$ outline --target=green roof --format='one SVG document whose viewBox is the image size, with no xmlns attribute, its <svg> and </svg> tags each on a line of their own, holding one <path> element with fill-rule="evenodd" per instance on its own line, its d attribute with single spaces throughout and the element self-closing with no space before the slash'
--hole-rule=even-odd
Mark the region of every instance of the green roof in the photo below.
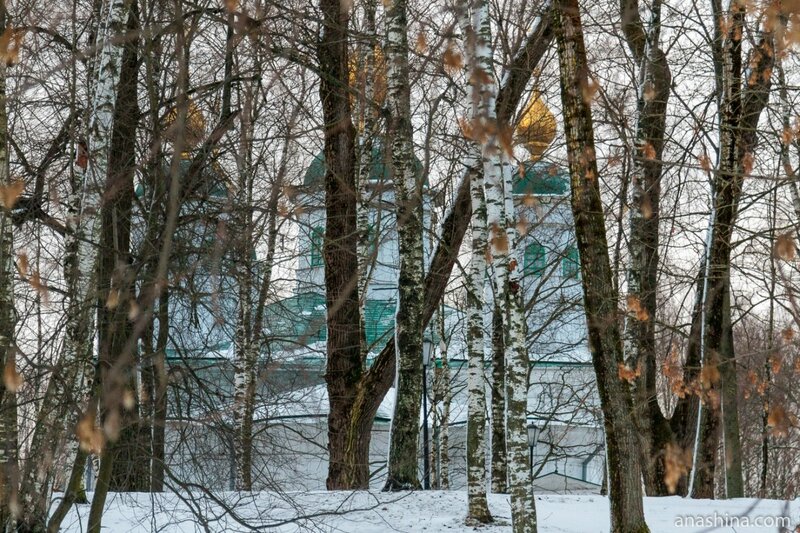
<svg viewBox="0 0 800 533">
<path fill-rule="evenodd" d="M 386 155 L 383 147 L 383 143 L 375 142 L 372 149 L 372 162 L 369 180 L 377 182 L 386 182 L 390 181 L 389 168 L 385 165 Z M 314 186 L 323 183 L 326 170 L 324 151 L 316 155 L 307 169 L 304 178 L 304 186 Z M 421 162 L 415 155 L 415 169 L 418 176 L 422 174 L 423 167 Z M 425 184 L 428 184 L 426 175 Z"/>
<path fill-rule="evenodd" d="M 286 347 L 307 345 L 317 342 L 327 341 L 326 320 L 326 304 L 324 294 L 309 292 L 285 298 L 269 305 L 266 311 L 266 326 L 271 331 L 273 336 L 278 336 L 276 341 L 284 343 Z M 394 325 L 397 303 L 395 299 L 370 299 L 366 301 L 364 312 L 364 323 L 367 346 L 369 350 L 380 350 L 394 333 Z M 438 343 L 438 336 L 433 334 L 433 341 Z"/>
<path fill-rule="evenodd" d="M 568 193 L 569 189 L 569 174 L 565 171 L 554 165 L 542 162 L 527 161 L 520 165 L 524 171 L 524 175 L 520 177 L 520 168 L 516 169 L 513 175 L 513 193 L 516 195 L 564 195 Z"/>
</svg>

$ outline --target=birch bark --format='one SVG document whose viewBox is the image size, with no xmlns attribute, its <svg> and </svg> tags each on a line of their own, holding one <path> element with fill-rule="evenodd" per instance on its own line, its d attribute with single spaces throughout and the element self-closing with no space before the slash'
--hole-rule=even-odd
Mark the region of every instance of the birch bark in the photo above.
<svg viewBox="0 0 800 533">
<path fill-rule="evenodd" d="M 494 520 L 488 508 L 486 493 L 487 478 L 486 465 L 486 388 L 484 368 L 484 311 L 485 307 L 484 296 L 486 273 L 486 252 L 487 246 L 486 205 L 484 195 L 482 173 L 477 170 L 478 158 L 477 153 L 473 158 L 474 171 L 470 174 L 473 218 L 472 231 L 471 256 L 467 280 L 467 291 L 468 335 L 467 339 L 468 353 L 468 414 L 467 437 L 467 462 L 468 502 L 467 523 L 489 523 Z"/>
<path fill-rule="evenodd" d="M 486 259 L 488 243 L 487 220 L 487 207 L 485 198 L 480 145 L 473 140 L 469 145 L 470 153 L 466 156 L 465 164 L 470 182 L 470 190 L 472 218 L 471 227 L 472 234 L 471 255 L 466 281 L 467 305 L 468 397 L 467 452 L 467 478 L 468 508 L 466 521 L 467 525 L 491 523 L 493 518 L 489 510 L 486 494 L 487 486 L 486 457 L 486 387 L 484 365 L 485 346 L 484 329 L 485 296 L 487 265 Z M 461 25 L 467 52 L 466 64 L 475 66 L 476 44 L 475 29 L 469 21 L 467 8 L 462 6 Z M 467 92 L 473 123 L 480 117 L 481 87 L 478 76 L 474 76 L 467 72 L 469 83 Z M 501 411 L 503 422 L 500 426 L 502 451 L 501 458 L 505 459 L 505 435 L 504 412 Z M 505 489 L 505 469 L 502 469 L 503 486 L 498 488 Z M 505 383 L 501 373 L 499 381 Z"/>
<path fill-rule="evenodd" d="M 234 217 L 238 234 L 236 244 L 238 293 L 237 327 L 235 334 L 234 399 L 233 419 L 234 423 L 234 456 L 236 464 L 236 490 L 252 491 L 252 433 L 255 402 L 256 368 L 258 349 L 253 343 L 253 329 L 259 326 L 253 322 L 253 286 L 255 267 L 252 260 L 253 246 L 253 189 L 252 176 L 253 170 L 251 138 L 254 97 L 251 87 L 244 90 L 239 162 L 238 167 L 239 181 L 236 196 Z M 229 14 L 229 36 L 233 35 L 232 19 L 234 14 Z"/>
<path fill-rule="evenodd" d="M 77 408 L 87 400 L 91 390 L 93 367 L 92 362 L 95 316 L 95 272 L 100 234 L 99 213 L 103 190 L 108 173 L 108 164 L 123 45 L 113 40 L 124 32 L 129 0 L 111 0 L 105 10 L 106 18 L 103 28 L 104 41 L 98 62 L 93 104 L 89 123 L 88 166 L 84 175 L 80 193 L 80 211 L 77 224 L 72 228 L 76 262 L 73 272 L 74 285 L 70 287 L 69 321 L 59 367 L 65 371 L 50 382 L 46 390 L 36 428 L 31 440 L 30 457 L 44 457 L 46 450 L 56 451 L 62 440 L 61 426 L 66 418 L 71 429 L 77 420 Z M 47 465 L 37 461 L 28 461 L 22 476 L 21 501 L 22 512 L 19 521 L 22 527 L 35 531 L 44 531 L 52 486 L 52 477 Z M 58 405 L 71 407 L 67 411 Z M 77 446 L 71 451 L 77 454 Z"/>
<path fill-rule="evenodd" d="M 397 395 L 392 426 L 386 490 L 402 490 L 418 488 L 419 426 L 423 372 L 422 361 L 424 280 L 422 218 L 422 183 L 415 174 L 411 117 L 407 27 L 407 0 L 393 0 L 386 11 L 387 105 L 390 115 L 389 137 L 391 141 L 393 182 L 396 199 L 399 247 L 398 305 L 395 323 L 395 336 L 397 359 L 396 387 Z"/>
<path fill-rule="evenodd" d="M 508 458 L 508 478 L 511 495 L 512 525 L 514 533 L 532 532 L 537 530 L 535 503 L 533 496 L 527 440 L 528 355 L 525 346 L 525 327 L 522 307 L 518 263 L 512 250 L 515 237 L 515 211 L 512 194 L 510 164 L 507 153 L 510 148 L 501 144 L 503 122 L 498 121 L 496 110 L 497 86 L 494 80 L 492 61 L 491 29 L 487 2 L 477 2 L 472 8 L 475 47 L 472 55 L 474 70 L 470 78 L 478 79 L 473 97 L 477 103 L 472 128 L 476 137 L 480 139 L 486 207 L 488 244 L 491 253 L 495 300 L 508 318 L 505 334 L 505 377 L 508 394 L 506 405 L 506 443 Z"/>
</svg>

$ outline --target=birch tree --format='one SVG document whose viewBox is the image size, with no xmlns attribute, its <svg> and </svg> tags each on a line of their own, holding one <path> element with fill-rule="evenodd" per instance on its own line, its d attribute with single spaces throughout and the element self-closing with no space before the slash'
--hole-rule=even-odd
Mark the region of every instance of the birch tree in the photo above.
<svg viewBox="0 0 800 533">
<path fill-rule="evenodd" d="M 467 491 L 468 499 L 467 524 L 483 524 L 492 522 L 493 518 L 488 508 L 486 493 L 487 478 L 486 465 L 486 388 L 484 368 L 485 341 L 484 336 L 485 284 L 487 269 L 486 259 L 488 243 L 487 221 L 483 174 L 479 144 L 471 138 L 469 144 L 465 164 L 470 182 L 472 221 L 471 257 L 465 282 L 467 301 L 468 400 L 467 447 Z M 470 20 L 468 6 L 460 6 L 461 29 L 464 36 L 467 65 L 475 67 L 478 39 Z M 471 74 L 468 67 L 467 75 L 468 83 L 467 98 L 472 120 L 478 119 L 483 111 L 480 76 Z M 505 424 L 501 424 L 505 435 Z"/>
<path fill-rule="evenodd" d="M 423 373 L 422 360 L 423 325 L 422 321 L 424 281 L 422 218 L 422 183 L 415 171 L 411 114 L 408 54 L 407 0 L 393 0 L 386 11 L 387 104 L 390 114 L 389 129 L 392 151 L 392 170 L 396 203 L 399 246 L 398 304 L 395 325 L 395 334 L 397 361 L 397 394 L 392 426 L 386 490 L 395 490 L 419 488 L 418 472 L 419 426 Z"/>
<path fill-rule="evenodd" d="M 483 188 L 482 174 L 476 170 L 471 173 L 472 207 L 473 214 L 471 256 L 466 284 L 467 290 L 468 333 L 467 337 L 468 359 L 467 485 L 468 497 L 467 523 L 491 523 L 493 519 L 488 507 L 486 496 L 487 475 L 486 468 L 486 444 L 485 440 L 486 420 L 486 387 L 484 369 L 484 291 L 485 287 L 487 235 L 486 226 L 486 207 Z M 475 168 L 478 164 L 477 154 L 473 157 Z"/>
<path fill-rule="evenodd" d="M 509 253 L 516 237 L 514 227 L 516 220 L 512 191 L 508 141 L 503 139 L 505 124 L 498 121 L 496 108 L 497 88 L 493 73 L 490 22 L 487 2 L 476 2 L 471 6 L 473 20 L 471 30 L 475 44 L 472 55 L 473 69 L 469 79 L 477 79 L 472 98 L 477 102 L 470 135 L 480 140 L 486 208 L 488 244 L 492 259 L 494 297 L 508 318 L 508 326 L 505 332 L 505 378 L 507 390 L 506 435 L 513 530 L 520 533 L 536 531 L 536 514 L 531 481 L 526 428 L 529 361 L 525 344 L 525 328 L 518 263 L 513 253 Z"/>
<path fill-rule="evenodd" d="M 108 173 L 112 131 L 123 45 L 114 39 L 123 33 L 129 2 L 125 0 L 111 0 L 105 9 L 106 17 L 103 27 L 103 43 L 98 62 L 93 104 L 89 125 L 88 166 L 84 175 L 80 197 L 80 211 L 77 224 L 74 228 L 76 247 L 76 267 L 70 302 L 69 321 L 60 366 L 66 370 L 64 375 L 53 377 L 48 385 L 35 431 L 31 440 L 30 457 L 39 457 L 57 450 L 62 437 L 59 427 L 68 413 L 56 406 L 73 405 L 87 401 L 91 386 L 94 325 L 95 274 L 100 234 L 99 214 L 103 192 Z M 20 526 L 34 531 L 44 530 L 52 487 L 52 477 L 46 464 L 28 461 L 22 477 Z M 94 421 L 89 419 L 86 430 L 78 433 L 84 450 L 100 451 L 97 431 L 93 429 Z M 72 410 L 67 418 L 70 423 L 78 420 Z M 65 398 L 72 398 L 72 402 L 64 402 Z"/>
</svg>

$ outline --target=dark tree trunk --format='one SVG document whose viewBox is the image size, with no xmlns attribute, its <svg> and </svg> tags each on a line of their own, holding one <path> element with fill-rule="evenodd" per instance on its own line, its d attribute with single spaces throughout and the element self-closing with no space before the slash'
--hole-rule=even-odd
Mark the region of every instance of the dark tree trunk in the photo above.
<svg viewBox="0 0 800 533">
<path fill-rule="evenodd" d="M 348 82 L 348 36 L 349 10 L 343 9 L 339 0 L 321 0 L 322 34 L 317 50 L 320 67 L 320 97 L 323 105 L 326 173 L 325 182 L 326 226 L 324 250 L 328 337 L 326 379 L 330 406 L 328 429 L 329 467 L 327 485 L 329 490 L 368 487 L 368 455 L 361 456 L 362 448 L 351 441 L 354 403 L 363 372 L 360 347 L 361 335 L 360 307 L 358 298 L 357 217 L 355 129 L 352 123 Z M 361 438 L 369 440 L 368 434 Z"/>
<path fill-rule="evenodd" d="M 609 479 L 612 532 L 635 533 L 648 531 L 643 512 L 641 473 L 638 457 L 638 437 L 633 419 L 633 406 L 627 385 L 618 375 L 618 365 L 623 362 L 623 350 L 617 314 L 617 296 L 612 280 L 595 152 L 593 127 L 590 104 L 584 96 L 588 78 L 588 69 L 578 0 L 560 0 L 555 3 L 555 22 L 561 80 L 561 89 L 571 182 L 571 200 L 581 267 L 585 309 L 587 321 L 589 342 L 604 419 Z"/>
<path fill-rule="evenodd" d="M 110 491 L 144 491 L 149 489 L 149 472 L 150 450 L 144 448 L 143 432 L 148 426 L 140 425 L 136 351 L 130 352 L 126 347 L 133 332 L 132 323 L 128 319 L 130 306 L 134 299 L 130 252 L 131 214 L 134 191 L 135 156 L 136 150 L 135 142 L 139 113 L 137 101 L 138 93 L 138 37 L 126 40 L 122 57 L 109 162 L 109 173 L 101 216 L 101 237 L 98 274 L 98 324 L 101 368 L 116 368 L 111 373 L 103 376 L 105 393 L 121 400 L 112 408 L 119 409 L 119 440 L 112 445 L 114 458 L 109 481 Z M 138 1 L 131 1 L 126 28 L 134 36 L 138 25 Z"/>
<path fill-rule="evenodd" d="M 725 384 L 720 369 L 728 337 L 725 325 L 730 319 L 730 305 L 726 305 L 725 300 L 730 290 L 731 242 L 745 175 L 749 173 L 757 140 L 756 134 L 759 118 L 768 101 L 775 52 L 772 31 L 763 32 L 751 53 L 748 64 L 750 72 L 744 79 L 742 49 L 746 12 L 745 4 L 734 3 L 729 18 L 728 31 L 716 49 L 717 61 L 720 65 L 717 90 L 720 97 L 720 136 L 718 166 L 714 178 L 714 191 L 710 245 L 707 256 L 707 278 L 704 293 L 704 330 L 701 381 L 703 406 L 700 410 L 700 436 L 693 468 L 694 479 L 690 481 L 691 497 L 714 497 L 714 463 L 720 437 L 722 392 L 726 386 L 736 389 L 736 382 Z M 728 467 L 734 487 L 742 485 L 740 458 Z M 735 395 L 728 401 L 727 412 L 732 416 L 738 409 Z M 728 437 L 737 439 L 731 445 L 735 450 L 739 445 L 738 430 L 735 435 L 728 431 Z M 722 13 L 715 3 L 717 25 L 722 24 Z M 728 378 L 735 381 L 736 375 L 730 374 Z M 732 354 L 733 344 L 727 350 Z"/>
<path fill-rule="evenodd" d="M 505 365 L 504 318 L 500 306 L 495 302 L 493 313 L 491 344 L 492 348 L 491 421 L 491 473 L 492 493 L 506 493 L 508 489 L 508 480 L 506 446 L 506 398 Z"/>
<path fill-rule="evenodd" d="M 638 67 L 637 74 L 642 85 L 637 102 L 637 120 L 630 204 L 630 235 L 628 245 L 630 253 L 630 264 L 627 275 L 629 307 L 637 305 L 639 313 L 630 312 L 626 318 L 625 359 L 628 368 L 641 368 L 641 374 L 634 384 L 634 401 L 636 408 L 636 419 L 641 439 L 640 453 L 645 484 L 649 495 L 665 495 L 669 493 L 665 480 L 665 460 L 668 446 L 674 441 L 669 425 L 658 404 L 656 385 L 657 364 L 656 359 L 655 326 L 657 308 L 659 249 L 660 189 L 667 105 L 671 88 L 671 75 L 666 57 L 659 45 L 661 3 L 656 1 L 651 7 L 652 17 L 646 32 L 640 15 L 638 0 L 626 0 L 621 3 L 622 27 L 631 53 Z"/>
</svg>

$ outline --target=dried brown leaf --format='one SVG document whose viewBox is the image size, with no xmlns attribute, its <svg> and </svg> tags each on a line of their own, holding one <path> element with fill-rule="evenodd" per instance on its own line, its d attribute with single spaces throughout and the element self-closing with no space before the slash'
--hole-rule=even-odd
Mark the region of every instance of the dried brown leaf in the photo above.
<svg viewBox="0 0 800 533">
<path fill-rule="evenodd" d="M 0 204 L 7 209 L 12 209 L 23 192 L 25 187 L 23 180 L 15 180 L 8 184 L 9 185 L 0 186 Z"/>
<path fill-rule="evenodd" d="M 706 154 L 702 154 L 698 159 L 701 169 L 709 173 L 713 168 L 711 160 Z"/>
<path fill-rule="evenodd" d="M 704 389 L 709 390 L 719 383 L 721 376 L 717 365 L 710 363 L 704 365 L 700 373 L 700 383 Z"/>
<path fill-rule="evenodd" d="M 640 362 L 635 369 L 631 369 L 628 365 L 621 363 L 618 364 L 618 375 L 620 379 L 632 384 L 641 374 L 642 367 Z"/>
<path fill-rule="evenodd" d="M 794 260 L 796 253 L 794 238 L 790 233 L 785 233 L 777 236 L 774 251 L 775 257 L 779 258 L 786 261 L 790 261 Z"/>
<path fill-rule="evenodd" d="M 91 409 L 81 418 L 76 427 L 76 435 L 79 441 L 80 448 L 85 452 L 89 453 L 98 454 L 102 451 L 105 441 L 101 431 L 97 427 L 95 423 L 95 414 Z"/>
<path fill-rule="evenodd" d="M 650 316 L 648 311 L 641 302 L 639 298 L 635 295 L 632 294 L 627 296 L 626 300 L 628 311 L 631 314 L 639 321 L 645 321 L 649 320 Z"/>
<path fill-rule="evenodd" d="M 792 423 L 791 417 L 783 406 L 779 404 L 771 405 L 769 412 L 768 411 L 767 423 L 773 436 L 787 436 Z"/>
<path fill-rule="evenodd" d="M 427 40 L 425 35 L 423 32 L 419 32 L 416 37 L 415 45 L 415 49 L 418 54 L 424 54 L 427 49 Z"/>
<path fill-rule="evenodd" d="M 108 309 L 115 309 L 119 305 L 120 295 L 120 291 L 117 289 L 111 289 L 108 294 L 105 305 Z"/>
<path fill-rule="evenodd" d="M 664 459 L 664 481 L 670 493 L 675 494 L 678 484 L 682 477 L 688 474 L 691 469 L 692 463 L 692 453 L 690 449 L 685 450 L 680 447 L 670 443 L 666 447 Z"/>
<path fill-rule="evenodd" d="M 17 392 L 21 386 L 23 382 L 21 375 L 17 372 L 14 359 L 9 357 L 4 369 L 3 378 L 4 385 L 7 390 L 13 394 Z"/>
<path fill-rule="evenodd" d="M 744 154 L 742 161 L 742 169 L 744 175 L 751 175 L 754 163 L 754 158 L 752 152 L 748 152 Z"/>
<path fill-rule="evenodd" d="M 23 279 L 27 279 L 29 272 L 29 263 L 28 258 L 26 253 L 20 252 L 17 257 L 16 265 L 18 272 Z"/>
<path fill-rule="evenodd" d="M 648 142 L 642 148 L 642 157 L 648 160 L 652 160 L 656 159 L 656 151 L 653 145 Z"/>
<path fill-rule="evenodd" d="M 443 55 L 443 62 L 445 71 L 452 75 L 454 75 L 463 68 L 463 57 L 455 48 L 454 44 L 450 42 Z"/>
</svg>

